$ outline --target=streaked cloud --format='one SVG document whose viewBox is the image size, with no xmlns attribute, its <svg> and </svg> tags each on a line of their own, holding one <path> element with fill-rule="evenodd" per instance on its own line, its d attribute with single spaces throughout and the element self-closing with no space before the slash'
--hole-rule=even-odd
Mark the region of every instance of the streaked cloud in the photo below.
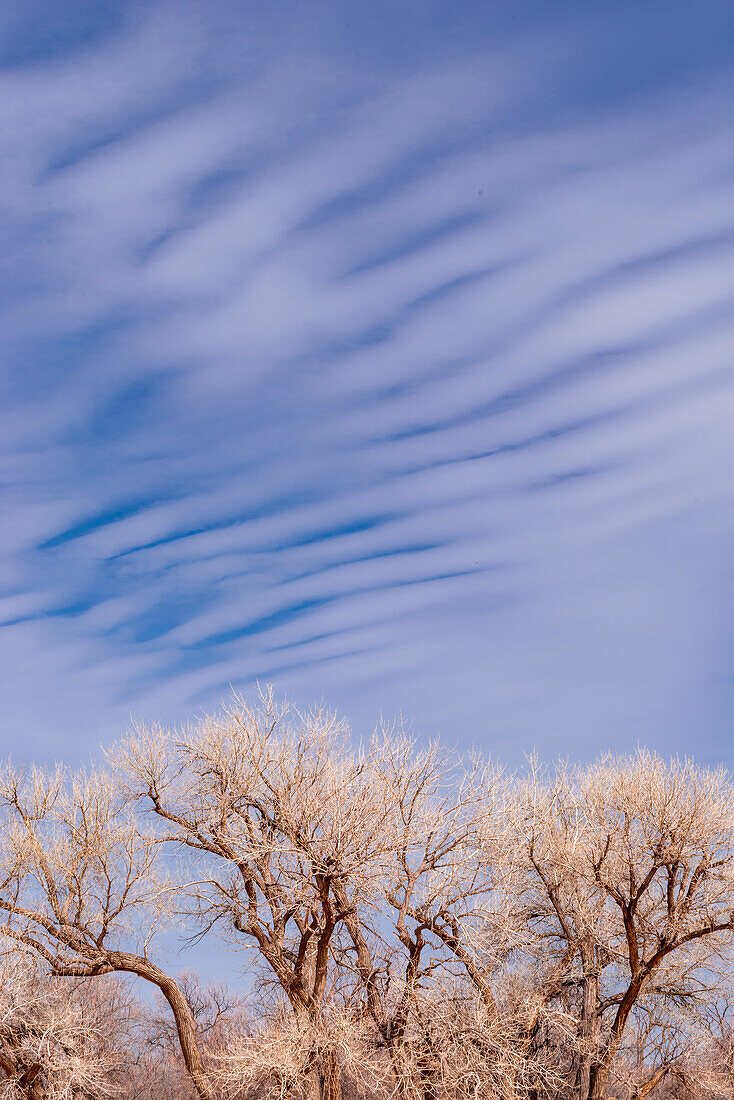
<svg viewBox="0 0 734 1100">
<path fill-rule="evenodd" d="M 1 228 L 7 265 L 0 279 L 4 373 L 0 468 L 5 533 L 0 560 L 0 635 L 6 747 L 84 753 L 135 714 L 174 720 L 260 678 L 305 699 L 324 695 L 366 726 L 382 711 L 412 714 L 421 728 L 511 756 L 532 745 L 578 753 L 637 741 L 724 757 L 731 687 L 732 349 L 734 345 L 734 146 L 728 121 L 733 85 L 715 45 L 694 36 L 687 60 L 679 51 L 694 16 L 671 16 L 668 67 L 653 29 L 633 13 L 593 16 L 573 5 L 552 25 L 529 3 L 511 25 L 498 12 L 473 35 L 470 9 L 448 40 L 416 50 L 399 18 L 398 42 L 377 44 L 357 18 L 352 38 L 340 29 L 341 9 L 326 4 L 310 25 L 301 13 L 278 38 L 275 17 L 175 4 L 130 8 L 125 18 L 80 15 L 69 42 L 12 59 L 0 75 L 4 121 L 0 147 Z"/>
</svg>

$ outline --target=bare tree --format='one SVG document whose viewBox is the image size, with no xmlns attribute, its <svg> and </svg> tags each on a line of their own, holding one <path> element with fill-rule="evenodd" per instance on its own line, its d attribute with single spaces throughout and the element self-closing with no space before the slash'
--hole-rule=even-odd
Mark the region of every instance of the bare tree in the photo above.
<svg viewBox="0 0 734 1100">
<path fill-rule="evenodd" d="M 134 1100 L 148 1100 L 150 1077 L 166 1100 L 264 1100 L 544 1100 L 675 1097 L 684 1090 L 714 1099 L 734 1096 L 731 1028 L 726 1009 L 734 936 L 734 790 L 726 775 L 644 753 L 583 767 L 531 768 L 517 781 L 481 760 L 465 760 L 435 744 L 421 745 L 401 729 L 382 729 L 364 745 L 355 745 L 343 723 L 322 708 L 302 714 L 264 692 L 255 708 L 237 699 L 221 713 L 179 731 L 137 730 L 110 753 L 116 771 L 1 773 L 0 932 L 19 958 L 36 958 L 36 976 L 0 1006 L 0 1070 L 7 1095 L 29 1100 L 96 1100 L 118 1088 Z M 215 933 L 231 946 L 233 965 L 251 964 L 256 978 L 252 1009 L 223 989 L 202 987 L 195 975 L 175 979 L 150 956 L 156 930 L 174 917 L 193 943 Z M 170 1013 L 140 1008 L 125 1060 L 103 1033 L 116 1025 L 97 977 L 133 974 L 154 986 Z M 30 1004 L 40 988 L 60 998 L 52 1027 Z"/>
<path fill-rule="evenodd" d="M 109 982 L 94 983 L 94 989 L 84 980 L 66 981 L 48 976 L 39 964 L 38 958 L 28 951 L 12 949 L 3 955 L 0 963 L 0 1097 L 30 1100 L 101 1100 L 119 1092 L 136 1015 L 136 1007 L 127 990 Z"/>
<path fill-rule="evenodd" d="M 262 962 L 261 975 L 277 984 L 293 1014 L 300 1034 L 306 1037 L 300 1074 L 311 1094 L 337 1100 L 341 1089 L 338 1057 L 329 1037 L 334 1011 L 334 950 L 341 926 L 375 895 L 380 876 L 389 856 L 391 839 L 387 810 L 375 797 L 373 751 L 354 751 L 344 725 L 322 708 L 302 715 L 264 692 L 256 709 L 238 700 L 224 711 L 178 733 L 140 730 L 115 751 L 115 762 L 128 774 L 132 789 L 161 825 L 160 840 L 189 851 L 193 858 L 190 895 L 200 935 L 217 928 L 235 945 L 249 948 Z"/>
<path fill-rule="evenodd" d="M 370 911 L 347 910 L 345 921 L 350 950 L 344 951 L 342 966 L 354 968 L 364 999 L 364 1007 L 390 1057 L 397 1091 L 402 1097 L 432 1097 L 437 1076 L 444 1073 L 434 1028 L 426 1025 L 426 1004 L 442 1002 L 438 992 L 444 985 L 455 985 L 452 963 L 468 978 L 487 1018 L 496 1021 L 497 1008 L 492 987 L 492 971 L 507 948 L 506 922 L 497 920 L 491 868 L 487 858 L 488 838 L 496 821 L 502 793 L 501 775 L 495 768 L 465 763 L 436 744 L 422 750 L 401 731 L 382 731 L 374 756 L 374 798 L 391 833 L 391 859 L 380 879 L 380 905 Z"/>
<path fill-rule="evenodd" d="M 36 953 L 51 975 L 75 978 L 122 972 L 136 975 L 158 988 L 171 1008 L 186 1066 L 202 1100 L 213 1100 L 214 1092 L 204 1066 L 191 1008 L 176 981 L 150 958 L 149 949 L 152 936 L 163 916 L 167 893 L 157 875 L 157 841 L 141 830 L 110 774 L 102 772 L 73 776 L 58 768 L 54 774 L 35 769 L 26 774 L 7 767 L 0 778 L 0 806 L 3 812 L 3 850 L 0 871 L 0 912 L 6 917 L 0 931 L 8 939 Z"/>
<path fill-rule="evenodd" d="M 528 935 L 519 918 L 512 861 L 498 858 L 508 845 L 505 806 L 509 784 L 500 769 L 480 761 L 463 759 L 435 743 L 423 748 L 398 729 L 382 730 L 373 750 L 374 800 L 391 833 L 391 860 L 380 876 L 378 905 L 347 912 L 339 959 L 342 975 L 354 971 L 356 988 L 348 999 L 373 1023 L 377 1045 L 388 1051 L 396 1094 L 409 1100 L 433 1100 L 438 1096 L 474 1097 L 490 1090 L 506 1096 L 521 1097 L 557 1078 L 556 1069 L 532 1041 L 541 1025 L 556 1031 L 556 1021 L 550 1021 L 550 1010 L 538 1001 L 533 983 L 518 980 L 512 961 Z"/>
<path fill-rule="evenodd" d="M 519 790 L 516 806 L 516 851 L 525 869 L 524 913 L 552 959 L 545 996 L 566 998 L 578 1015 L 577 1043 L 573 1055 L 576 1093 L 600 1100 L 633 1013 L 645 1004 L 681 1001 L 699 989 L 710 966 L 730 944 L 734 903 L 734 791 L 725 773 L 701 770 L 689 762 L 666 761 L 642 751 L 630 759 L 605 758 L 599 764 L 573 771 L 562 767 L 549 775 L 534 771 Z M 652 1080 L 640 1083 L 641 1096 Z"/>
<path fill-rule="evenodd" d="M 113 752 L 116 765 L 128 775 L 131 791 L 159 822 L 159 841 L 190 853 L 190 917 L 197 919 L 197 937 L 218 929 L 235 947 L 244 946 L 259 960 L 260 992 L 276 984 L 292 1014 L 266 1035 L 260 1027 L 228 1062 L 230 1083 L 236 1064 L 246 1080 L 271 1081 L 295 1094 L 338 1098 L 345 1067 L 355 1079 L 371 1048 L 373 1066 L 392 1070 L 392 1087 L 401 1097 L 432 1100 L 449 1062 L 424 1006 L 444 1003 L 445 990 L 463 982 L 467 1046 L 482 1082 L 513 1065 L 515 1091 L 531 1091 L 530 1065 L 540 1065 L 533 1042 L 543 1011 L 530 987 L 529 998 L 504 997 L 498 1006 L 494 983 L 508 985 L 507 963 L 524 933 L 517 920 L 506 860 L 500 885 L 491 853 L 505 831 L 502 808 L 506 785 L 498 768 L 464 761 L 434 744 L 423 750 L 400 730 L 380 730 L 364 749 L 355 751 L 342 724 L 322 709 L 302 715 L 264 694 L 255 710 L 238 700 L 219 715 L 178 732 L 140 729 Z M 483 1017 L 484 1043 L 477 1040 L 476 1020 Z"/>
</svg>

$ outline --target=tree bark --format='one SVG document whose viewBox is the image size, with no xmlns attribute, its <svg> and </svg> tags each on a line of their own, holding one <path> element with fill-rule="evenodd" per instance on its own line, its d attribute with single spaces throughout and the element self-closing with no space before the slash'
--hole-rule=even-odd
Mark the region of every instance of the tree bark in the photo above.
<svg viewBox="0 0 734 1100">
<path fill-rule="evenodd" d="M 645 1082 L 641 1086 L 634 1094 L 633 1100 L 644 1100 L 657 1086 L 669 1072 L 670 1067 L 666 1065 L 661 1067 Z"/>
<path fill-rule="evenodd" d="M 187 1070 L 198 1095 L 203 1100 L 215 1100 L 215 1090 L 205 1069 L 196 1031 L 195 1021 L 189 1005 L 176 982 L 157 966 L 143 957 L 124 952 L 107 952 L 107 961 L 114 970 L 133 973 L 157 986 L 170 1006 L 176 1026 L 181 1050 Z"/>
<path fill-rule="evenodd" d="M 598 1008 L 599 975 L 596 966 L 594 944 L 583 943 L 580 950 L 583 971 L 582 986 L 582 998 L 579 1037 L 582 1043 L 577 1076 L 577 1092 L 580 1097 L 589 1096 L 591 1067 L 594 1056 L 594 1048 L 599 1029 Z"/>
<path fill-rule="evenodd" d="M 610 1066 L 597 1062 L 590 1067 L 589 1076 L 589 1081 L 588 1100 L 605 1100 L 606 1090 L 606 1085 Z"/>
<path fill-rule="evenodd" d="M 326 1051 L 322 1057 L 322 1062 L 319 1075 L 320 1081 L 320 1100 L 341 1100 L 342 1095 L 340 1067 L 334 1051 Z"/>
</svg>

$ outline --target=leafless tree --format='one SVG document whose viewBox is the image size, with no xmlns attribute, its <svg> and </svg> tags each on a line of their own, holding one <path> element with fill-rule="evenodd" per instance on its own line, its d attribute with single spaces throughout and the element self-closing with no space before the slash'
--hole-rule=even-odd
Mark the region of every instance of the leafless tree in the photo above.
<svg viewBox="0 0 734 1100">
<path fill-rule="evenodd" d="M 525 869 L 524 912 L 551 961 L 545 985 L 546 998 L 563 997 L 578 1017 L 577 1043 L 573 1054 L 575 1094 L 599 1100 L 606 1095 L 607 1081 L 633 1014 L 648 1005 L 674 1004 L 705 995 L 706 976 L 731 942 L 734 895 L 734 791 L 724 772 L 699 769 L 689 762 L 668 762 L 642 751 L 628 759 L 607 758 L 592 767 L 543 773 L 536 768 L 518 791 L 515 813 L 517 855 Z M 649 1080 L 640 1084 L 637 1095 L 646 1095 L 647 1086 L 665 1067 L 657 1067 Z"/>
<path fill-rule="evenodd" d="M 390 822 L 385 807 L 374 797 L 374 750 L 355 751 L 344 725 L 322 708 L 302 715 L 264 692 L 256 709 L 238 699 L 220 714 L 177 733 L 141 730 L 115 751 L 115 764 L 126 772 L 132 789 L 161 825 L 160 841 L 186 849 L 193 857 L 190 893 L 200 935 L 218 928 L 234 946 L 247 948 L 261 960 L 261 977 L 276 982 L 290 1008 L 300 1035 L 306 1036 L 300 1086 L 331 1100 L 341 1096 L 339 1062 L 330 1035 L 337 1006 L 334 1002 L 334 951 L 342 925 L 374 898 L 391 850 Z"/>
<path fill-rule="evenodd" d="M 629 1100 L 695 1091 L 700 1100 L 730 1100 L 734 1094 L 727 992 L 731 986 L 734 897 L 734 791 L 726 774 L 644 753 L 582 767 L 531 768 L 518 780 L 480 759 L 467 759 L 388 727 L 362 744 L 325 708 L 301 713 L 264 692 L 254 708 L 237 699 L 222 712 L 178 731 L 138 729 L 110 752 L 111 770 L 81 775 L 5 769 L 0 780 L 3 816 L 0 903 L 5 943 L 21 957 L 33 953 L 44 988 L 72 991 L 64 1005 L 90 1022 L 85 1056 L 89 1081 L 77 1085 L 64 1059 L 83 1055 L 67 1017 L 57 1014 L 66 1038 L 43 1048 L 9 1000 L 0 1041 L 0 1064 L 9 1094 L 33 1100 L 110 1095 L 115 1087 L 134 1100 L 147 1100 L 152 1078 L 159 1100 L 258 1100 L 602 1100 L 608 1093 Z M 151 957 L 156 931 L 174 917 L 193 945 L 216 933 L 232 950 L 233 967 L 249 966 L 254 978 L 248 1005 L 224 989 L 203 987 L 194 974 L 175 979 Z M 91 977 L 134 974 L 160 991 L 160 1007 L 139 1007 L 124 1062 L 113 1068 L 114 1044 L 90 1039 L 104 1033 L 101 993 L 94 1016 Z"/>
<path fill-rule="evenodd" d="M 150 958 L 149 950 L 154 931 L 162 919 L 169 893 L 157 874 L 157 841 L 144 832 L 127 806 L 112 776 L 101 771 L 73 776 L 58 768 L 53 774 L 35 768 L 26 774 L 7 766 L 0 777 L 0 801 L 3 849 L 0 870 L 0 911 L 5 919 L 1 930 L 6 939 L 33 951 L 51 975 L 70 978 L 88 977 L 118 972 L 134 974 L 159 989 L 172 1010 L 186 1066 L 202 1100 L 213 1100 L 213 1088 L 207 1076 L 190 1006 L 175 980 Z"/>
<path fill-rule="evenodd" d="M 0 960 L 0 1096 L 9 1100 L 98 1100 L 119 1094 L 136 1014 L 136 1006 L 128 991 L 110 980 L 92 986 L 85 980 L 68 981 L 50 977 L 39 964 L 38 958 L 28 951 L 11 949 Z"/>
<path fill-rule="evenodd" d="M 342 968 L 353 967 L 361 986 L 365 1012 L 371 1019 L 379 1040 L 389 1052 L 397 1095 L 428 1100 L 438 1094 L 459 1064 L 457 1034 L 462 1034 L 463 1052 L 475 1068 L 467 1079 L 484 1088 L 490 1079 L 509 1081 L 507 1068 L 522 1044 L 519 1040 L 524 1025 L 517 1026 L 526 1006 L 508 1016 L 497 1003 L 496 986 L 519 931 L 505 902 L 511 892 L 498 890 L 497 869 L 490 856 L 503 829 L 502 810 L 506 784 L 500 770 L 485 764 L 464 761 L 436 744 L 421 749 L 400 730 L 382 732 L 374 757 L 374 798 L 392 833 L 392 859 L 380 878 L 380 904 L 371 911 L 348 911 L 345 923 L 349 941 L 341 960 Z"/>
</svg>

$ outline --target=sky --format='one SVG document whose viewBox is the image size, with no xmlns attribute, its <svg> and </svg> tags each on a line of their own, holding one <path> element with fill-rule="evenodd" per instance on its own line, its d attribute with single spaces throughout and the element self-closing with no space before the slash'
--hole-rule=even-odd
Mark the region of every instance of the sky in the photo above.
<svg viewBox="0 0 734 1100">
<path fill-rule="evenodd" d="M 324 699 L 367 734 L 378 720 L 403 716 L 420 733 L 515 762 L 525 750 L 582 758 L 639 744 L 731 764 L 734 343 L 734 5 L 724 2 L 427 1 L 160 3 L 5 0 L 0 19 L 0 751 L 29 759 L 83 759 L 140 719 L 174 724 L 213 708 L 234 689 L 250 695 L 260 680 L 302 703 Z"/>
</svg>

